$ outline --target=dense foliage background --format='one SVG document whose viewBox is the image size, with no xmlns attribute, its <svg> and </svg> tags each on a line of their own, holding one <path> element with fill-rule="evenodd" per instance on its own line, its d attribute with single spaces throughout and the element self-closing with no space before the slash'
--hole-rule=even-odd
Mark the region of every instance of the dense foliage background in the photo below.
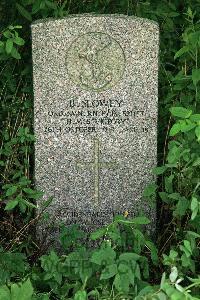
<svg viewBox="0 0 200 300">
<path fill-rule="evenodd" d="M 83 300 L 88 299 L 153 299 L 168 300 L 200 299 L 200 252 L 200 91 L 200 57 L 200 2 L 196 0 L 175 1 L 159 0 L 136 1 L 129 0 L 1 0 L 0 7 L 0 137 L 0 209 L 0 300 L 61 299 Z M 30 23 L 34 20 L 49 17 L 59 18 L 72 14 L 85 13 L 119 13 L 147 18 L 157 21 L 160 26 L 159 116 L 158 153 L 158 166 L 152 172 L 158 176 L 157 184 L 152 183 L 144 191 L 145 201 L 153 201 L 156 195 L 158 203 L 158 226 L 157 238 L 152 242 L 143 229 L 143 225 L 149 223 L 148 218 L 139 216 L 131 220 L 124 216 L 118 217 L 108 226 L 92 234 L 91 239 L 96 240 L 103 237 L 97 249 L 86 249 L 80 241 L 83 235 L 74 225 L 70 228 L 60 227 L 60 241 L 64 255 L 58 255 L 54 249 L 47 254 L 43 241 L 39 242 L 35 239 L 34 230 L 36 223 L 49 216 L 44 212 L 35 216 L 36 203 L 41 200 L 42 192 L 34 190 L 33 177 L 33 161 L 34 138 L 32 125 L 33 117 L 33 97 Z"/>
</svg>

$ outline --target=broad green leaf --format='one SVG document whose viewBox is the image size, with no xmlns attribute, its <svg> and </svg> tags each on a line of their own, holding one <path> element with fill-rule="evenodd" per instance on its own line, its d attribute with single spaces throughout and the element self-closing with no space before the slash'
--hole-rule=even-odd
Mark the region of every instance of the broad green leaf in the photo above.
<svg viewBox="0 0 200 300">
<path fill-rule="evenodd" d="M 37 191 L 33 191 L 35 192 L 31 194 L 32 193 L 28 194 L 27 193 L 27 197 L 35 200 L 40 199 L 44 194 L 44 192 Z"/>
<path fill-rule="evenodd" d="M 168 194 L 165 192 L 159 192 L 159 195 L 163 202 L 167 203 L 171 202 L 170 201 L 168 197 Z"/>
<path fill-rule="evenodd" d="M 8 39 L 12 38 L 12 34 L 10 30 L 7 30 L 3 32 L 3 36 L 7 38 Z"/>
<path fill-rule="evenodd" d="M 142 217 L 136 217 L 132 219 L 132 221 L 134 224 L 143 225 L 144 224 L 145 225 L 150 223 L 150 221 L 147 217 L 143 216 L 144 217 L 140 216 Z"/>
<path fill-rule="evenodd" d="M 30 188 L 23 188 L 23 191 L 28 194 L 32 194 L 36 192 L 36 191 Z"/>
<path fill-rule="evenodd" d="M 167 169 L 167 167 L 166 166 L 163 166 L 154 168 L 153 169 L 152 173 L 156 175 L 160 175 L 164 173 Z"/>
<path fill-rule="evenodd" d="M 163 289 L 165 282 L 166 278 L 166 274 L 164 273 L 163 272 L 160 285 L 161 289 Z"/>
<path fill-rule="evenodd" d="M 191 116 L 192 112 L 192 110 L 187 109 L 183 107 L 174 107 L 170 108 L 170 111 L 173 116 L 185 119 L 185 118 L 189 118 Z"/>
<path fill-rule="evenodd" d="M 192 72 L 192 80 L 194 85 L 196 86 L 197 84 L 200 80 L 200 69 L 193 69 Z"/>
<path fill-rule="evenodd" d="M 199 203 L 196 197 L 192 197 L 191 205 L 191 209 L 192 211 L 196 209 L 198 207 Z"/>
<path fill-rule="evenodd" d="M 57 8 L 57 7 L 56 3 L 46 0 L 45 2 L 46 6 L 50 8 L 51 9 L 56 10 Z"/>
<path fill-rule="evenodd" d="M 19 298 L 20 294 L 20 288 L 18 284 L 15 283 L 11 285 L 11 299 L 20 300 L 22 300 Z"/>
<path fill-rule="evenodd" d="M 186 240 L 182 241 L 184 242 L 184 245 L 186 249 L 190 252 L 191 255 L 192 253 L 192 251 L 190 241 Z"/>
<path fill-rule="evenodd" d="M 183 126 L 182 124 L 181 128 L 181 132 L 187 132 L 191 130 L 197 126 L 194 124 L 187 124 L 187 123 Z"/>
<path fill-rule="evenodd" d="M 176 209 L 174 209 L 173 214 L 173 216 L 184 216 L 187 210 L 188 208 L 189 210 L 190 205 L 190 201 L 184 197 L 181 197 L 178 202 L 176 206 Z"/>
<path fill-rule="evenodd" d="M 21 285 L 18 298 L 18 299 L 15 300 L 31 300 L 32 298 L 33 293 L 33 289 L 32 285 L 30 281 L 30 279 L 26 279 L 28 280 L 26 281 Z"/>
<path fill-rule="evenodd" d="M 157 187 L 157 185 L 153 183 L 151 184 L 150 184 L 146 187 L 145 188 L 143 194 L 144 197 L 149 197 L 153 195 L 155 195 Z"/>
<path fill-rule="evenodd" d="M 150 220 L 146 217 L 135 217 L 135 218 L 127 220 L 120 220 L 117 222 L 124 224 L 129 224 L 142 225 L 149 224 L 150 222 Z"/>
<path fill-rule="evenodd" d="M 17 29 L 22 29 L 22 26 L 20 25 L 15 25 L 14 28 Z"/>
<path fill-rule="evenodd" d="M 15 47 L 13 47 L 11 53 L 12 57 L 16 59 L 21 59 L 21 56 L 18 51 Z"/>
<path fill-rule="evenodd" d="M 195 219 L 197 215 L 199 210 L 198 207 L 192 211 L 191 220 L 194 220 Z"/>
<path fill-rule="evenodd" d="M 108 247 L 98 250 L 94 251 L 91 258 L 91 262 L 96 264 L 98 265 L 102 265 L 106 263 L 107 264 L 113 264 L 113 263 L 115 260 L 116 256 L 116 252 L 109 246 Z"/>
<path fill-rule="evenodd" d="M 112 264 L 107 266 L 106 267 L 102 272 L 100 278 L 100 280 L 106 280 L 116 275 L 118 271 L 117 269 L 117 265 L 116 264 Z"/>
<path fill-rule="evenodd" d="M 27 206 L 31 208 L 37 208 L 37 206 L 30 202 L 25 199 L 22 198 L 21 201 Z"/>
<path fill-rule="evenodd" d="M 170 255 L 169 255 L 171 259 L 176 260 L 174 259 L 178 257 L 178 252 L 172 249 L 171 251 L 170 249 Z"/>
<path fill-rule="evenodd" d="M 158 252 L 156 247 L 153 242 L 149 241 L 146 241 L 146 245 L 150 250 L 151 254 L 151 258 L 155 265 L 156 264 L 158 263 Z"/>
<path fill-rule="evenodd" d="M 23 46 L 25 42 L 22 38 L 18 37 L 17 36 L 14 40 L 14 43 L 20 46 Z"/>
<path fill-rule="evenodd" d="M 93 241 L 94 240 L 98 239 L 105 235 L 107 228 L 105 227 L 103 228 L 101 228 L 92 233 L 91 233 L 90 237 Z"/>
<path fill-rule="evenodd" d="M 10 291 L 6 285 L 2 286 L 0 288 L 0 300 L 11 300 Z"/>
<path fill-rule="evenodd" d="M 31 22 L 32 21 L 32 17 L 30 13 L 22 6 L 18 3 L 16 3 L 16 5 L 17 9 L 22 16 Z"/>
<path fill-rule="evenodd" d="M 181 131 L 181 126 L 179 122 L 177 123 L 175 123 L 171 128 L 169 134 L 169 136 L 174 136 L 179 132 Z"/>
<path fill-rule="evenodd" d="M 8 190 L 7 189 L 6 196 L 9 197 L 16 193 L 16 192 L 18 188 L 17 186 L 11 186 Z"/>
<path fill-rule="evenodd" d="M 200 143 L 200 126 L 197 126 L 195 129 L 195 133 L 197 137 L 197 139 Z"/>
<path fill-rule="evenodd" d="M 125 261 L 129 263 L 131 263 L 132 259 L 134 261 L 140 260 L 139 259 L 141 256 L 135 253 L 123 253 L 119 256 L 119 260 L 121 261 Z"/>
<path fill-rule="evenodd" d="M 171 193 L 173 193 L 173 183 L 174 175 L 170 175 L 169 177 L 165 177 L 165 188 L 166 192 Z"/>
<path fill-rule="evenodd" d="M 6 50 L 7 54 L 10 54 L 12 50 L 13 46 L 13 40 L 11 39 L 7 39 L 6 44 Z"/>
<path fill-rule="evenodd" d="M 169 276 L 171 282 L 174 283 L 176 280 L 178 276 L 178 271 L 176 267 L 174 267 L 176 266 L 172 267 L 171 272 Z"/>
<path fill-rule="evenodd" d="M 200 234 L 197 233 L 193 231 L 187 231 L 187 234 L 191 236 L 196 238 L 200 238 Z"/>
<path fill-rule="evenodd" d="M 127 262 L 122 262 L 124 263 L 120 262 L 118 266 L 118 272 L 121 273 L 127 274 L 129 271 L 130 267 Z"/>
<path fill-rule="evenodd" d="M 76 293 L 74 299 L 75 300 L 87 300 L 87 295 L 86 291 L 79 291 L 77 292 Z"/>
<path fill-rule="evenodd" d="M 154 287 L 150 286 L 144 286 L 146 287 L 142 288 L 143 289 L 139 291 L 138 296 L 133 300 L 145 300 L 145 298 L 140 298 L 143 296 L 148 295 L 146 294 L 151 294 L 151 293 L 153 294 L 155 292 Z M 151 300 L 157 300 L 153 298 L 152 298 Z M 168 299 L 164 299 L 162 300 L 166 300 Z"/>
<path fill-rule="evenodd" d="M 182 148 L 181 150 L 181 147 L 177 147 L 175 144 L 171 147 L 170 147 L 167 157 L 167 162 L 168 160 L 169 164 L 174 164 L 178 162 L 180 158 Z"/>
<path fill-rule="evenodd" d="M 174 57 L 174 59 L 176 59 L 181 56 L 185 53 L 189 52 L 190 48 L 188 45 L 183 47 L 178 51 L 177 51 Z"/>
<path fill-rule="evenodd" d="M 190 116 L 190 120 L 193 122 L 200 122 L 200 114 L 194 114 Z"/>
<path fill-rule="evenodd" d="M 123 273 L 121 274 L 116 274 L 114 282 L 114 286 L 116 287 L 117 291 L 125 293 L 128 293 L 129 291 L 129 282 L 130 284 L 129 279 L 130 279 L 128 274 L 123 274 Z"/>
<path fill-rule="evenodd" d="M 18 205 L 18 200 L 11 200 L 13 201 L 9 201 L 6 205 L 5 210 L 11 210 L 16 207 L 17 203 Z"/>
<path fill-rule="evenodd" d="M 176 200 L 177 200 L 177 201 L 183 198 L 181 196 L 179 193 L 172 193 L 171 195 L 170 193 L 168 197 L 171 199 Z"/>
</svg>

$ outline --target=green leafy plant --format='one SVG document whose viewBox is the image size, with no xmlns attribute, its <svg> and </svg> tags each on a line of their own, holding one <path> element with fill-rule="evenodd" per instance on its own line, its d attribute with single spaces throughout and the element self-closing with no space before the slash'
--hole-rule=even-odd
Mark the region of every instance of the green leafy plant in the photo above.
<svg viewBox="0 0 200 300">
<path fill-rule="evenodd" d="M 9 58 L 10 57 L 17 59 L 21 59 L 21 56 L 18 50 L 19 47 L 24 45 L 25 42 L 24 39 L 19 36 L 18 30 L 22 28 L 22 26 L 16 25 L 18 26 L 14 26 L 10 25 L 6 30 L 4 30 L 2 34 L 3 38 L 0 42 L 0 60 L 5 60 Z"/>
<path fill-rule="evenodd" d="M 6 26 L 1 30 L 0 41 L 0 136 L 0 179 L 1 183 L 0 200 L 0 243 L 2 247 L 0 254 L 0 300 L 38 300 L 67 299 L 84 300 L 103 299 L 170 300 L 199 299 L 200 292 L 199 273 L 200 269 L 199 256 L 200 234 L 199 230 L 200 214 L 200 158 L 200 99 L 199 95 L 200 75 L 199 60 L 200 38 L 200 6 L 197 0 L 174 1 L 162 0 L 147 1 L 77 0 L 35 0 L 23 0 L 13 1 L 9 13 L 4 13 L 8 8 L 7 1 L 2 0 L 0 6 L 0 16 Z M 35 190 L 33 182 L 33 144 L 35 139 L 32 131 L 33 99 L 30 39 L 30 22 L 40 18 L 53 17 L 57 18 L 84 12 L 107 13 L 120 13 L 148 18 L 157 21 L 160 27 L 160 62 L 159 85 L 158 167 L 152 171 L 158 178 L 157 184 L 153 183 L 145 188 L 143 195 L 146 200 L 155 202 L 156 196 L 159 200 L 158 211 L 158 239 L 152 242 L 145 231 L 150 221 L 144 215 L 131 219 L 124 216 L 116 217 L 112 223 L 92 233 L 90 243 L 96 247 L 86 246 L 85 237 L 76 226 L 66 228 L 63 224 L 60 229 L 60 244 L 63 250 L 63 255 L 58 254 L 55 249 L 45 255 L 41 254 L 42 245 L 35 239 L 32 226 L 39 219 L 40 213 L 35 218 L 34 209 L 43 193 Z M 43 209 L 50 203 L 49 199 Z"/>
</svg>

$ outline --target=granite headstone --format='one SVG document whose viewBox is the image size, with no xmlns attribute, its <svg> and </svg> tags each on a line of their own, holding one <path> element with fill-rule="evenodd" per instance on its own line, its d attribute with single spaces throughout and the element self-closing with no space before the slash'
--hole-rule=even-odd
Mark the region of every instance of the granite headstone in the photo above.
<svg viewBox="0 0 200 300">
<path fill-rule="evenodd" d="M 119 15 L 89 15 L 72 15 L 66 18 L 56 20 L 52 19 L 38 21 L 32 24 L 32 39 L 34 94 L 34 126 L 36 138 L 35 151 L 35 178 L 37 187 L 45 192 L 44 200 L 53 195 L 54 201 L 48 209 L 51 220 L 58 222 L 62 221 L 66 224 L 80 224 L 84 230 L 89 231 L 111 222 L 114 215 L 121 214 L 132 216 L 145 212 L 151 219 L 155 219 L 156 210 L 141 196 L 145 186 L 154 179 L 151 173 L 152 167 L 156 165 L 157 157 L 157 90 L 159 35 L 158 25 L 152 21 L 135 17 Z"/>
</svg>

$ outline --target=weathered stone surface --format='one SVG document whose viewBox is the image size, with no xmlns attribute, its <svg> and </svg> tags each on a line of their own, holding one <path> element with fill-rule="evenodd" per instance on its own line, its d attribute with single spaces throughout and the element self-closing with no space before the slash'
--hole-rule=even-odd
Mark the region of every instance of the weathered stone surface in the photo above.
<svg viewBox="0 0 200 300">
<path fill-rule="evenodd" d="M 157 90 L 158 56 L 158 28 L 157 24 L 148 20 L 120 15 L 76 15 L 58 20 L 36 21 L 32 26 L 33 65 L 35 106 L 35 116 L 34 125 L 37 141 L 35 147 L 35 173 L 36 185 L 46 193 L 46 197 L 53 196 L 55 201 L 48 209 L 53 220 L 59 221 L 63 220 L 66 224 L 79 223 L 88 231 L 108 223 L 112 220 L 113 214 L 123 213 L 128 210 L 129 215 L 136 215 L 144 210 L 153 220 L 155 216 L 155 208 L 150 207 L 146 200 L 142 198 L 143 189 L 153 178 L 150 171 L 156 164 L 157 156 Z"/>
</svg>

